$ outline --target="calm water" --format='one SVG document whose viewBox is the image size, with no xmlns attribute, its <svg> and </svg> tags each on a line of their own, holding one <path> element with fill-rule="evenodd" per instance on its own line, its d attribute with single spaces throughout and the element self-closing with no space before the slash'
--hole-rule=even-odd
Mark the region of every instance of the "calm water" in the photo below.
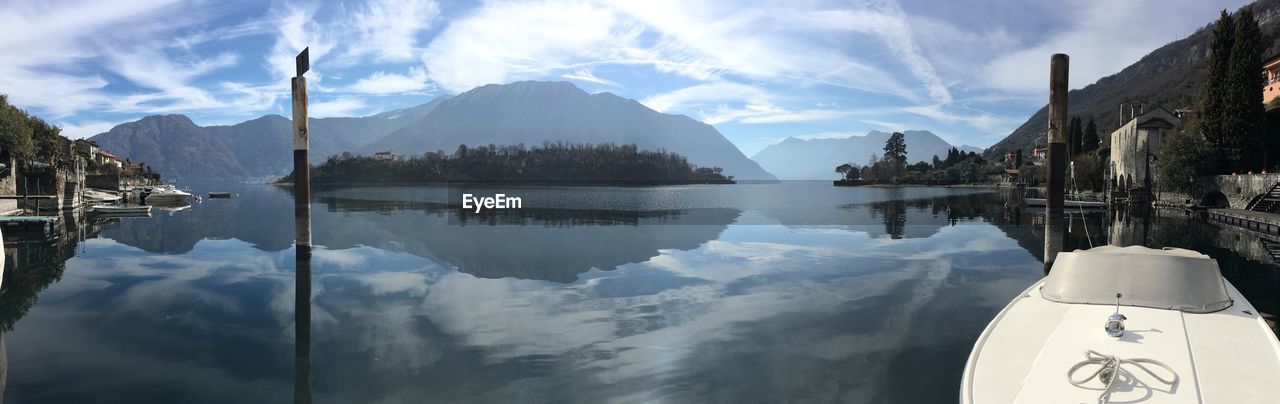
<svg viewBox="0 0 1280 404">
<path fill-rule="evenodd" d="M 498 191 L 523 197 L 522 211 L 475 215 L 449 207 L 450 195 L 495 193 L 495 189 L 373 188 L 318 192 L 312 205 L 316 249 L 309 281 L 310 340 L 298 340 L 292 195 L 285 190 L 259 185 L 192 186 L 197 191 L 234 191 L 241 195 L 146 219 L 99 220 L 69 216 L 65 231 L 52 240 L 33 234 L 5 234 L 7 262 L 0 294 L 0 385 L 4 402 L 291 402 L 299 389 L 320 402 L 955 402 L 964 360 L 981 329 L 1013 296 L 1041 277 L 1042 219 L 1002 191 L 922 188 L 835 188 L 824 182 L 644 188 L 505 188 Z M 1226 275 L 1262 312 L 1280 313 L 1280 273 L 1258 235 L 1202 222 L 1177 212 L 1114 212 L 1072 217 L 1068 248 L 1108 242 L 1196 248 L 1218 259 Z M 309 357 L 296 358 L 296 343 L 310 348 Z"/>
</svg>

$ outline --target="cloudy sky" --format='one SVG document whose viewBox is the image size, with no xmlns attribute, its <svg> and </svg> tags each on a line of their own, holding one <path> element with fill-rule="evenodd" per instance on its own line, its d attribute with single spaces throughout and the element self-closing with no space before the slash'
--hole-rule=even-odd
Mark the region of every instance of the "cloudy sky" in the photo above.
<svg viewBox="0 0 1280 404">
<path fill-rule="evenodd" d="M 10 0 L 0 7 L 0 89 L 13 103 L 62 126 L 66 135 L 82 138 L 149 114 L 181 113 L 203 125 L 236 123 L 269 113 L 288 115 L 288 77 L 292 75 L 294 54 L 310 45 L 312 116 L 361 116 L 421 104 L 443 94 L 458 94 L 481 84 L 533 80 L 567 80 L 589 92 L 610 92 L 637 100 L 658 111 L 688 115 L 715 126 L 748 155 L 786 137 L 835 137 L 881 130 L 928 129 L 954 143 L 988 146 L 1007 134 L 1047 101 L 1048 56 L 1058 51 L 1072 55 L 1071 86 L 1077 89 L 1127 66 L 1160 45 L 1187 36 L 1214 19 L 1218 10 L 1239 8 L 1243 0 L 1185 1 L 1134 0 L 1037 1 L 1003 0 L 843 1 L 681 1 L 677 0 L 491 1 L 376 0 L 343 2 L 265 1 L 70 0 Z"/>
</svg>

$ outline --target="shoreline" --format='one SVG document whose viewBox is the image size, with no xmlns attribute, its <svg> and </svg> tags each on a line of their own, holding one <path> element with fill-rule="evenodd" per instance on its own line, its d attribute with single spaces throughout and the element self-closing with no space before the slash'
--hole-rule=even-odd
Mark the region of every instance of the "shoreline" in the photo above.
<svg viewBox="0 0 1280 404">
<path fill-rule="evenodd" d="M 357 182 L 323 183 L 312 182 L 312 188 L 372 187 L 380 186 L 393 187 L 421 186 L 480 185 L 515 186 L 608 186 L 631 187 L 688 185 L 733 185 L 738 183 L 734 180 L 539 180 L 523 181 L 501 180 L 468 180 L 464 181 L 397 182 Z M 269 182 L 269 185 L 293 187 L 293 182 Z"/>
</svg>

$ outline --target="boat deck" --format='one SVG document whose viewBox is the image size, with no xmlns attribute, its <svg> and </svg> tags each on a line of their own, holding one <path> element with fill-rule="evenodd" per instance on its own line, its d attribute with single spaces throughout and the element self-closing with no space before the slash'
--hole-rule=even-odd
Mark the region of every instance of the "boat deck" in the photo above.
<svg viewBox="0 0 1280 404">
<path fill-rule="evenodd" d="M 1123 366 L 1110 402 L 1180 403 L 1272 403 L 1280 393 L 1280 344 L 1252 306 L 1232 287 L 1227 287 L 1235 304 L 1219 312 L 1200 314 L 1140 307 L 1122 306 L 1121 313 L 1128 317 L 1125 335 L 1120 338 L 1109 337 L 1103 330 L 1106 318 L 1116 310 L 1112 305 L 1067 304 L 1046 300 L 1039 292 L 1043 281 L 1032 286 L 998 315 L 976 344 L 964 374 L 961 403 L 984 403 L 1095 402 L 1102 390 L 1101 382 L 1091 381 L 1089 390 L 1068 383 L 1067 371 L 1085 358 L 1084 352 L 1091 350 L 1124 358 L 1148 358 L 1165 362 L 1176 372 L 1179 379 L 1171 388 L 1131 365 Z M 1098 368 L 1094 365 L 1075 375 L 1080 379 Z M 1168 379 L 1165 369 L 1148 365 L 1155 372 Z"/>
</svg>

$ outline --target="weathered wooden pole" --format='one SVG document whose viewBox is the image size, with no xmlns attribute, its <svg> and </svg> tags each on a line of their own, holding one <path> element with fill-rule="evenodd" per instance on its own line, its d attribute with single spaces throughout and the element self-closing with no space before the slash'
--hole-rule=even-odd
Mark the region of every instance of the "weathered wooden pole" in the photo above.
<svg viewBox="0 0 1280 404">
<path fill-rule="evenodd" d="M 295 324 L 295 403 L 308 403 L 312 402 L 311 391 L 310 333 L 311 329 L 311 249 L 310 186 L 308 152 L 308 137 L 307 88 L 304 74 L 309 68 L 309 48 L 305 48 L 296 58 L 296 67 L 297 75 L 291 79 L 292 89 L 292 107 L 293 129 L 296 249 Z"/>
<path fill-rule="evenodd" d="M 308 141 L 309 137 L 307 103 L 307 90 L 306 79 L 303 75 L 309 68 L 309 48 L 305 48 L 296 58 L 297 76 L 292 78 L 292 103 L 294 162 L 295 215 L 297 234 L 297 244 L 300 250 L 304 246 L 309 250 L 311 246 L 310 211 L 310 186 L 308 152 Z"/>
<path fill-rule="evenodd" d="M 1065 168 L 1069 158 L 1066 154 L 1066 139 L 1068 95 L 1069 57 L 1065 54 L 1054 54 L 1051 59 L 1051 68 L 1049 84 L 1049 97 L 1047 141 L 1048 170 L 1047 175 L 1044 263 L 1047 272 L 1063 247 L 1063 214 L 1065 183 Z"/>
</svg>

